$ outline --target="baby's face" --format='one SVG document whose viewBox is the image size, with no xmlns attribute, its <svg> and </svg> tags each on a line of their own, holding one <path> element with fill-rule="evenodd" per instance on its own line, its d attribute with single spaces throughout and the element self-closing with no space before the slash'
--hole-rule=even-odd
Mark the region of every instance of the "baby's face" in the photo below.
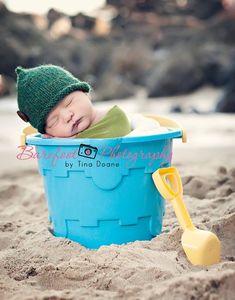
<svg viewBox="0 0 235 300">
<path fill-rule="evenodd" d="M 45 129 L 46 133 L 52 136 L 57 137 L 70 137 L 84 130 L 90 126 L 92 122 L 93 111 L 93 107 L 90 99 L 87 94 L 81 91 L 76 91 L 71 93 L 58 103 L 56 107 L 48 114 L 46 121 Z"/>
</svg>

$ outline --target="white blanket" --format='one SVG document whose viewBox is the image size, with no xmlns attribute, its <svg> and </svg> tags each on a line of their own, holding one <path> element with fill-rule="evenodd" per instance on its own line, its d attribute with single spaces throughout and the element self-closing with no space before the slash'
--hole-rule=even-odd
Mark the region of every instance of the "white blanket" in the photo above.
<svg viewBox="0 0 235 300">
<path fill-rule="evenodd" d="M 127 116 L 131 125 L 132 131 L 127 135 L 125 136 L 141 136 L 152 135 L 161 133 L 168 132 L 168 129 L 166 127 L 162 127 L 157 121 L 143 116 L 143 115 L 136 113 L 135 114 L 131 113 L 127 113 Z"/>
</svg>

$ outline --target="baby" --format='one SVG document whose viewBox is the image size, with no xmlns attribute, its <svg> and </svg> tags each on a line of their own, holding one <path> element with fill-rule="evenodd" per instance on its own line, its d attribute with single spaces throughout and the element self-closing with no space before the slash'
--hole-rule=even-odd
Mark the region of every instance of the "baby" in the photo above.
<svg viewBox="0 0 235 300">
<path fill-rule="evenodd" d="M 34 68 L 26 69 L 19 67 L 16 69 L 17 77 L 17 97 L 19 109 L 17 113 L 24 121 L 28 122 L 41 133 L 43 137 L 48 138 L 56 137 L 57 138 L 110 138 L 115 137 L 141 135 L 148 129 L 161 131 L 159 123 L 137 114 L 128 115 L 116 105 L 108 110 L 99 110 L 92 105 L 90 95 L 91 86 L 86 82 L 83 82 L 76 78 L 69 72 L 59 66 L 51 65 L 43 65 Z"/>
</svg>

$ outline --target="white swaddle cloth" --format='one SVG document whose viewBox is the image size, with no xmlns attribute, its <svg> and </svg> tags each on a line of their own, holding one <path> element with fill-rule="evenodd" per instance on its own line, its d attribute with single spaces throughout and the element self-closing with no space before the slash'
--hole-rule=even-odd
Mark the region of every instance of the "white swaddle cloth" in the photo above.
<svg viewBox="0 0 235 300">
<path fill-rule="evenodd" d="M 131 125 L 131 127 L 132 131 L 128 134 L 125 136 L 141 136 L 152 135 L 161 133 L 168 132 L 168 129 L 166 127 L 162 127 L 156 120 L 146 117 L 145 118 L 142 114 L 136 113 L 126 113 L 127 116 Z"/>
</svg>

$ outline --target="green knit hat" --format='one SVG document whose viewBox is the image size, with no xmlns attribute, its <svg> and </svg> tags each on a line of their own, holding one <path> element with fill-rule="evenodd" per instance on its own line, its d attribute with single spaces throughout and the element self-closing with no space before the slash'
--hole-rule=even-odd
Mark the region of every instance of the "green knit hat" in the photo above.
<svg viewBox="0 0 235 300">
<path fill-rule="evenodd" d="M 45 129 L 44 129 L 47 116 L 50 112 L 57 104 L 60 101 L 66 96 L 72 92 L 78 90 L 85 92 L 89 92 L 91 88 L 87 82 L 83 82 L 73 76 L 72 74 L 61 67 L 53 65 L 42 65 L 37 67 L 28 69 L 24 69 L 21 67 L 16 67 L 17 81 L 17 90 L 18 94 L 17 98 L 19 110 L 17 113 L 24 121 L 28 122 L 41 133 L 45 133 Z"/>
</svg>

